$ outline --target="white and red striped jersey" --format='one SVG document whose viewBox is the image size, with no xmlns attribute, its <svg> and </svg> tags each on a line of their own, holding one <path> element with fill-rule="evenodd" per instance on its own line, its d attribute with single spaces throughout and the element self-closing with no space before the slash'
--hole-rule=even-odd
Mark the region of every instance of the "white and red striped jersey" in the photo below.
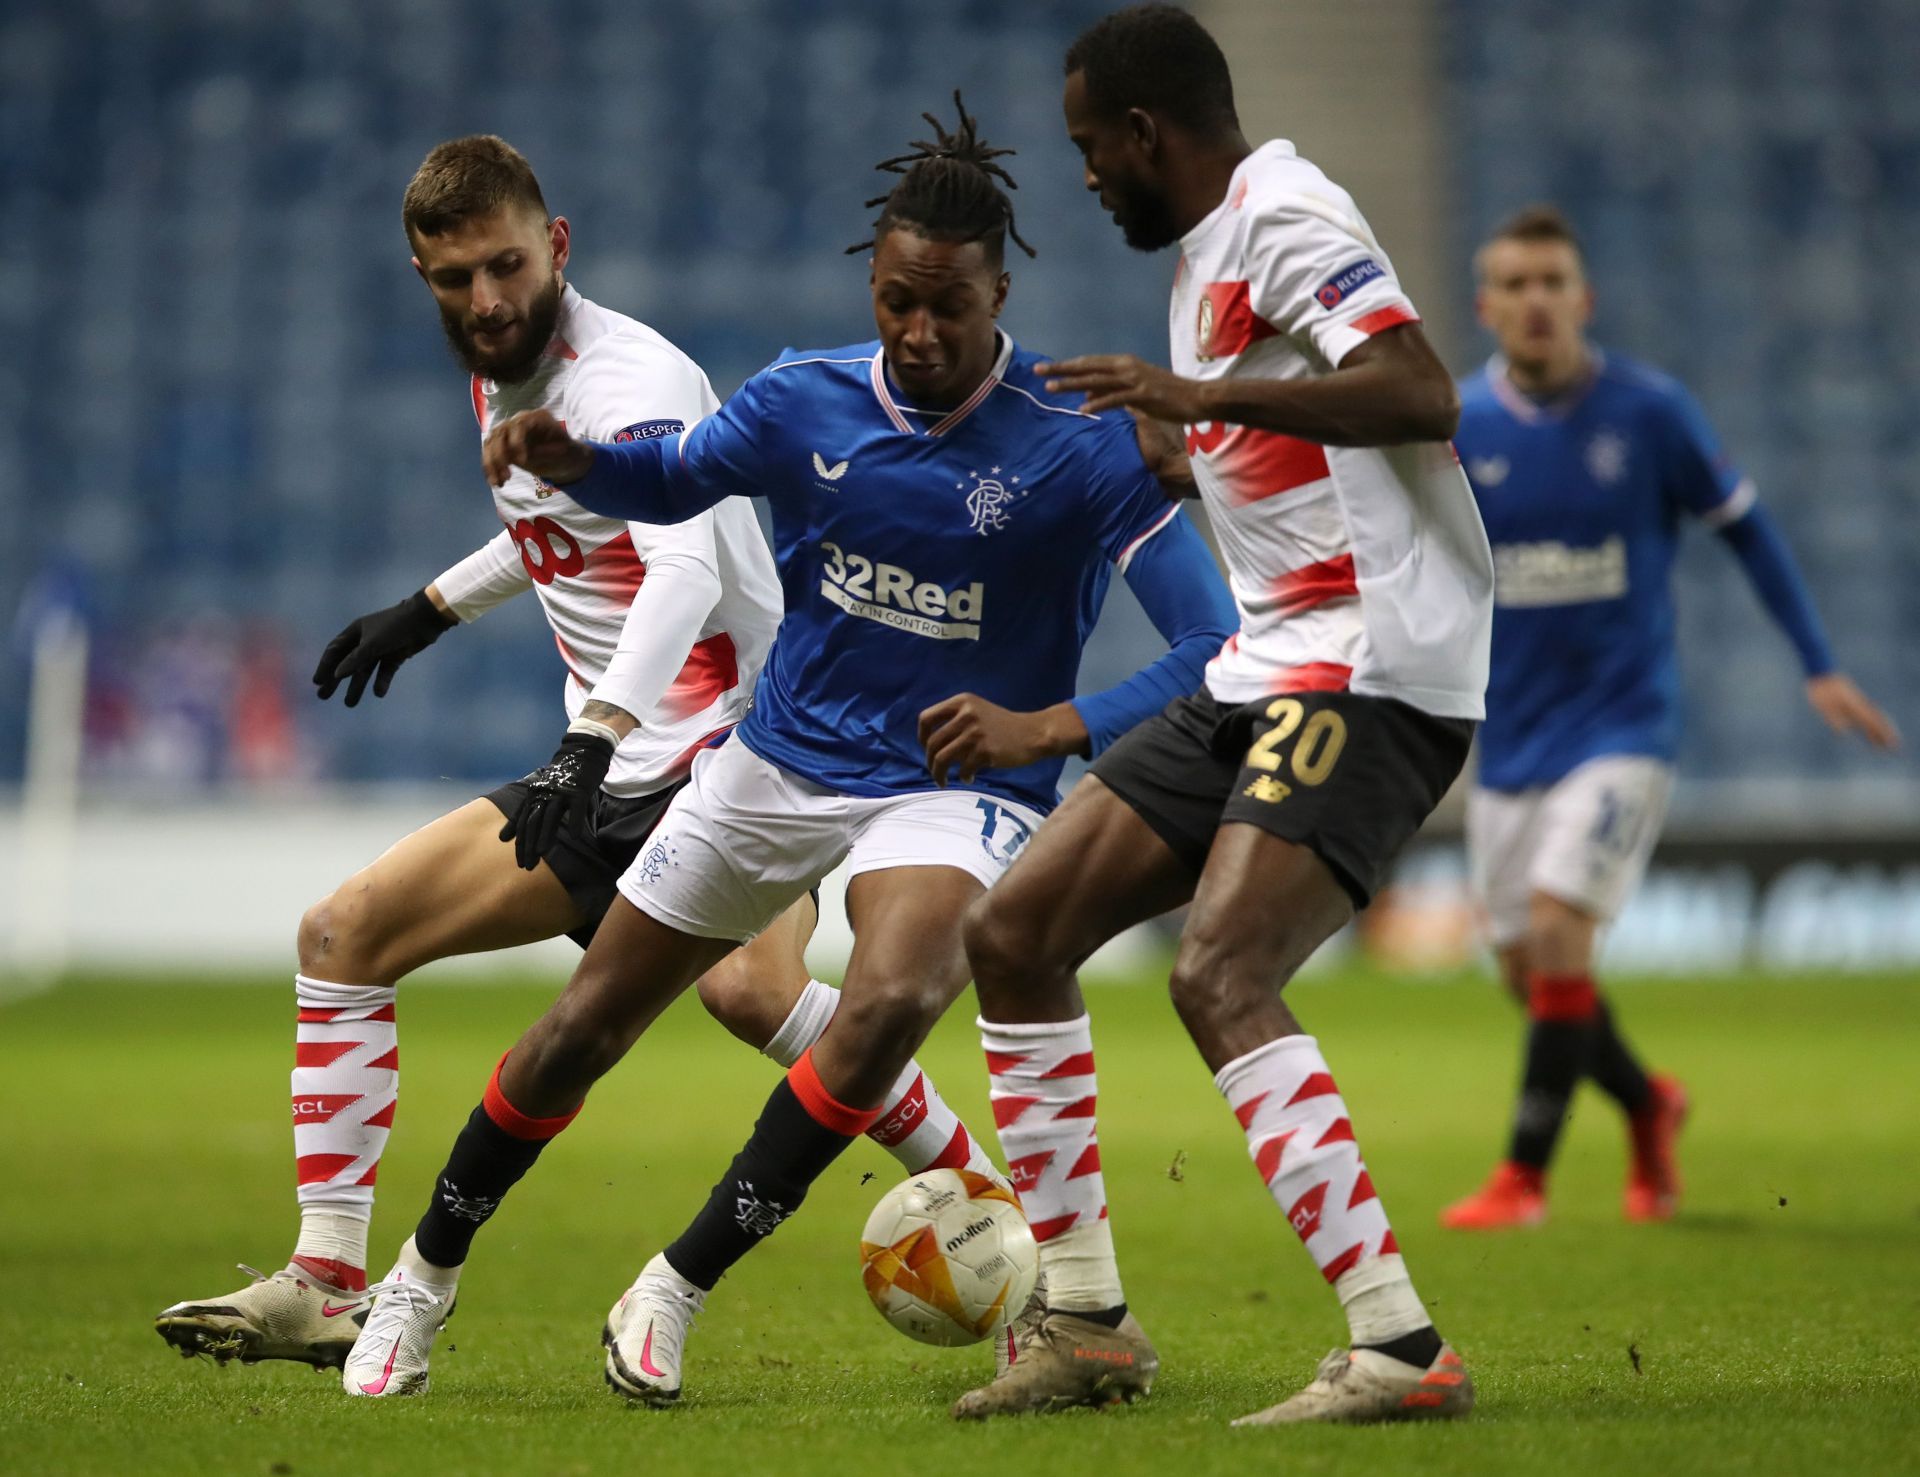
<svg viewBox="0 0 1920 1477">
<path fill-rule="evenodd" d="M 1204 423 L 1187 427 L 1187 446 L 1238 605 L 1242 626 L 1208 667 L 1207 687 L 1220 702 L 1240 703 L 1287 691 L 1342 690 L 1395 698 L 1439 717 L 1483 717 L 1491 624 L 1492 560 L 1470 487 L 1446 441 L 1360 449 L 1331 447 L 1249 427 Z M 1186 377 L 1300 379 L 1326 374 L 1371 334 L 1419 319 L 1351 197 L 1284 141 L 1272 141 L 1240 162 L 1223 203 L 1185 235 L 1170 308 L 1171 364 Z"/>
<path fill-rule="evenodd" d="M 700 744 L 743 716 L 781 614 L 782 596 L 768 547 L 748 501 L 734 499 L 679 525 L 657 526 L 605 518 L 585 510 L 559 489 L 518 468 L 492 498 L 505 531 L 434 581 L 456 615 L 467 621 L 531 586 L 537 591 L 567 673 L 563 700 L 570 719 L 591 699 L 612 702 L 641 721 L 619 746 L 604 788 L 619 797 L 650 793 L 684 777 Z M 567 286 L 557 327 L 539 368 L 521 384 L 502 384 L 474 377 L 471 396 L 482 439 L 499 418 L 537 408 L 549 410 L 579 437 L 608 441 L 674 434 L 715 410 L 719 403 L 699 366 L 663 337 L 640 323 L 587 301 Z"/>
</svg>

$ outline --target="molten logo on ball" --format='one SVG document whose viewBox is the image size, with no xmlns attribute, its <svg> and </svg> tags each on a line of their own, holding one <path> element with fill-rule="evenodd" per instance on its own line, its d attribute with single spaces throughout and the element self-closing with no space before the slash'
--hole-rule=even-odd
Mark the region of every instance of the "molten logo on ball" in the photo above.
<svg viewBox="0 0 1920 1477">
<path fill-rule="evenodd" d="M 950 1346 L 980 1342 L 1023 1308 L 1032 1291 L 1038 1271 L 1037 1246 L 1015 1196 L 990 1178 L 965 1169 L 930 1171 L 896 1187 L 881 1198 L 862 1233 L 861 1256 L 864 1286 L 877 1309 L 899 1330 L 922 1342 Z"/>
</svg>

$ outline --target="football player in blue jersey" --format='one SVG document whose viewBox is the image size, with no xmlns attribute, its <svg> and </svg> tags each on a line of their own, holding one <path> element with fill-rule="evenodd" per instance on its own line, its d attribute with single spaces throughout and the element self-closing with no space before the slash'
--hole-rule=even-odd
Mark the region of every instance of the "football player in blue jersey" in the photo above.
<svg viewBox="0 0 1920 1477">
<path fill-rule="evenodd" d="M 786 611 L 747 717 L 724 745 L 697 758 L 689 785 L 659 822 L 563 996 L 501 1061 L 344 1369 L 349 1394 L 424 1389 L 429 1351 L 478 1227 L 581 1106 L 588 1090 L 684 989 L 844 861 L 855 941 L 837 1012 L 765 1104 L 751 1136 L 684 1233 L 651 1261 L 610 1313 L 603 1336 L 608 1381 L 619 1394 L 658 1405 L 679 1397 L 685 1334 L 719 1277 L 798 1208 L 810 1185 L 870 1123 L 906 1061 L 969 979 L 960 921 L 1053 808 L 1065 756 L 1093 754 L 1194 684 L 1235 623 L 1231 601 L 1206 546 L 1166 492 L 1185 490 L 1186 457 L 1169 435 L 1145 421 L 1088 415 L 1046 389 L 1035 364 L 995 323 L 1009 292 L 1003 241 L 1015 234 L 1005 172 L 963 111 L 958 129 L 880 166 L 904 176 L 878 204 L 870 281 L 878 341 L 782 356 L 684 435 L 613 445 L 578 440 L 543 410 L 505 420 L 487 440 L 485 466 L 496 486 L 518 465 L 604 515 L 671 524 L 737 495 L 769 500 Z M 1080 654 L 1117 569 L 1172 648 L 1157 661 L 1106 692 L 1074 697 Z"/>
<path fill-rule="evenodd" d="M 1856 733 L 1883 750 L 1898 742 L 1892 723 L 1839 668 L 1780 531 L 1721 448 L 1698 405 L 1674 379 L 1594 346 L 1585 335 L 1594 302 L 1573 228 L 1551 207 L 1531 207 L 1498 228 L 1477 258 L 1479 316 L 1498 342 L 1499 354 L 1464 384 L 1457 441 L 1496 554 L 1496 603 L 1490 682 L 1467 824 L 1469 856 L 1505 984 L 1529 1012 L 1524 1074 L 1507 1155 L 1481 1189 L 1443 1212 L 1446 1226 L 1479 1229 L 1538 1224 L 1546 1218 L 1546 1172 L 1577 1081 L 1588 1075 L 1626 1114 L 1632 1156 L 1623 1209 L 1633 1222 L 1670 1218 L 1681 1190 L 1673 1149 L 1688 1103 L 1678 1081 L 1645 1071 L 1625 1042 L 1593 980 L 1596 940 L 1640 878 L 1662 825 L 1680 727 L 1671 578 L 1683 514 L 1718 532 L 1803 664 L 1808 702 L 1837 733 Z"/>
</svg>

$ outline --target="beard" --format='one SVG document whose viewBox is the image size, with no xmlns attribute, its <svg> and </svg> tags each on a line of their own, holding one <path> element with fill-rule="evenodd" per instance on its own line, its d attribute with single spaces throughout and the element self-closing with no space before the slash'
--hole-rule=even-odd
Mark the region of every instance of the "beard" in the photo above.
<svg viewBox="0 0 1920 1477">
<path fill-rule="evenodd" d="M 1182 235 L 1165 198 L 1143 189 L 1117 194 L 1118 207 L 1113 213 L 1127 246 L 1139 252 L 1153 253 L 1175 244 Z"/>
<path fill-rule="evenodd" d="M 502 355 L 484 354 L 463 322 L 463 314 L 441 311 L 441 325 L 451 353 L 468 373 L 504 384 L 520 384 L 532 375 L 556 330 L 563 291 L 557 273 L 529 304 L 520 325 L 522 332 L 516 344 Z"/>
</svg>

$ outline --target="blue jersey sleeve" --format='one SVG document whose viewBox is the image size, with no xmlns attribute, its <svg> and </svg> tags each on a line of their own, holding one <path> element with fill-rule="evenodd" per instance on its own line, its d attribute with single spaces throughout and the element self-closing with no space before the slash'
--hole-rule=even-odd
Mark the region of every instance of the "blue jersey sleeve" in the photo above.
<svg viewBox="0 0 1920 1477">
<path fill-rule="evenodd" d="M 1110 562 L 1125 574 L 1130 553 L 1167 522 L 1170 509 L 1177 509 L 1142 458 L 1129 415 L 1121 414 L 1104 417 L 1094 442 L 1096 448 L 1086 486 L 1096 544 Z"/>
<path fill-rule="evenodd" d="M 588 474 L 565 489 L 569 496 L 591 511 L 609 517 L 656 524 L 682 523 L 731 496 L 755 496 L 763 490 L 764 427 L 767 417 L 767 373 L 752 377 L 716 411 L 684 434 L 616 443 L 591 442 L 596 456 Z"/>
<path fill-rule="evenodd" d="M 1777 524 L 1764 507 L 1754 504 L 1719 533 L 1742 564 L 1752 586 L 1773 619 L 1794 646 L 1809 679 L 1836 670 L 1835 658 L 1809 593 Z"/>
<path fill-rule="evenodd" d="M 1671 504 L 1717 528 L 1742 515 L 1751 500 L 1751 487 L 1730 460 L 1701 407 L 1685 389 L 1673 383 L 1662 398 L 1661 482 Z"/>
<path fill-rule="evenodd" d="M 1157 532 L 1150 532 L 1125 563 L 1124 578 L 1171 649 L 1159 659 L 1110 689 L 1075 699 L 1074 704 L 1089 732 L 1089 757 L 1096 756 L 1128 730 L 1201 685 L 1205 667 L 1237 626 L 1237 613 L 1230 594 L 1205 543 L 1178 507 L 1163 507 Z"/>
</svg>

